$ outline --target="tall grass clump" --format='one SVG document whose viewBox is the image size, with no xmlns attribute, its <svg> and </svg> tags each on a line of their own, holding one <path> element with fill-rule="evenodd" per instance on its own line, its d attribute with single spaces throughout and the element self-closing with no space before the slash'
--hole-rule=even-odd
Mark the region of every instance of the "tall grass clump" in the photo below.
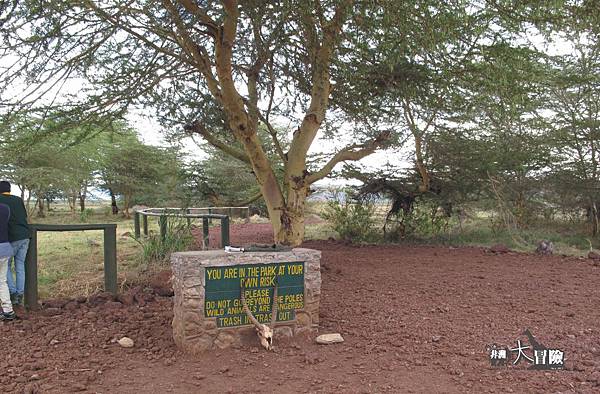
<svg viewBox="0 0 600 394">
<path fill-rule="evenodd" d="M 151 232 L 148 237 L 137 240 L 141 246 L 141 260 L 146 263 L 155 262 L 166 262 L 169 258 L 171 253 L 176 252 L 189 250 L 194 243 L 194 237 L 187 223 L 186 219 L 182 218 L 168 217 L 166 232 L 164 238 L 158 233 Z"/>
</svg>

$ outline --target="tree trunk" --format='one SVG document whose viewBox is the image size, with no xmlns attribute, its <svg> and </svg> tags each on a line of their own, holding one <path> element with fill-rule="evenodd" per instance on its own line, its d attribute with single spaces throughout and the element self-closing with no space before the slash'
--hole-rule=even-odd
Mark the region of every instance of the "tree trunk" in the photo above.
<svg viewBox="0 0 600 394">
<path fill-rule="evenodd" d="M 26 202 L 26 210 L 29 216 L 35 209 L 35 207 L 32 208 L 30 202 L 31 202 L 31 198 L 32 194 L 30 189 L 29 191 Z"/>
<path fill-rule="evenodd" d="M 431 181 L 429 173 L 425 165 L 423 157 L 422 148 L 422 137 L 419 133 L 414 133 L 415 143 L 415 152 L 416 158 L 415 162 L 416 164 L 417 170 L 421 178 L 421 181 L 418 187 L 418 191 L 421 193 L 427 193 L 430 189 L 430 185 Z"/>
<path fill-rule="evenodd" d="M 71 194 L 67 196 L 67 200 L 69 205 L 69 209 L 72 215 L 73 214 L 75 213 L 75 198 L 73 194 Z"/>
<path fill-rule="evenodd" d="M 112 213 L 113 215 L 117 215 L 119 211 L 118 205 L 117 204 L 115 195 L 111 188 L 109 188 L 108 190 L 111 198 L 111 203 Z"/>
<path fill-rule="evenodd" d="M 128 219 L 131 217 L 129 212 L 129 208 L 132 197 L 130 194 L 126 193 L 123 195 L 124 199 L 124 206 L 123 217 L 127 218 Z"/>
<path fill-rule="evenodd" d="M 303 243 L 305 231 L 305 210 L 306 198 L 308 194 L 308 186 L 297 187 L 291 186 L 288 189 L 288 196 L 286 205 L 284 206 L 278 219 L 279 228 L 276 228 L 274 221 L 271 220 L 273 224 L 275 237 L 275 242 L 291 246 L 297 246 Z M 291 181 L 290 185 L 295 185 L 295 182 Z"/>
<path fill-rule="evenodd" d="M 37 199 L 38 212 L 37 216 L 42 218 L 45 217 L 44 206 L 44 199 L 43 197 Z"/>
<path fill-rule="evenodd" d="M 78 197 L 79 199 L 80 211 L 83 212 L 85 211 L 85 206 L 86 194 L 84 190 L 83 194 L 80 190 Z"/>
<path fill-rule="evenodd" d="M 598 217 L 599 215 L 596 203 L 595 201 L 592 201 L 591 207 L 592 213 L 591 211 L 592 227 L 592 235 L 595 236 L 598 234 L 599 228 L 599 222 Z"/>
</svg>

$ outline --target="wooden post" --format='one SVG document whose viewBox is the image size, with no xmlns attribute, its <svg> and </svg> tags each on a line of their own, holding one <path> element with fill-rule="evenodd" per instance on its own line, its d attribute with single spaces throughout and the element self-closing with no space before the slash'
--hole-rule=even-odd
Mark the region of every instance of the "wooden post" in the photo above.
<svg viewBox="0 0 600 394">
<path fill-rule="evenodd" d="M 160 235 L 161 241 L 161 242 L 165 242 L 167 233 L 167 216 L 165 215 L 161 215 L 159 218 Z"/>
<path fill-rule="evenodd" d="M 224 216 L 221 220 L 221 247 L 223 248 L 226 246 L 230 246 L 229 233 L 229 218 L 228 216 Z"/>
<path fill-rule="evenodd" d="M 143 232 L 144 236 L 148 237 L 148 216 L 144 214 L 143 216 L 142 214 Z"/>
<path fill-rule="evenodd" d="M 37 266 L 37 229 L 33 226 L 31 226 L 31 237 L 25 263 L 25 302 L 28 309 L 33 310 L 39 308 L 38 301 L 38 289 Z"/>
<path fill-rule="evenodd" d="M 191 218 L 189 217 L 185 218 L 187 219 L 187 226 L 190 227 L 191 225 Z M 188 207 L 188 209 L 186 209 L 186 215 L 188 215 L 192 212 L 191 211 Z"/>
<path fill-rule="evenodd" d="M 140 213 L 137 211 L 135 211 L 134 214 L 134 230 L 135 238 L 138 239 L 140 238 Z"/>
<path fill-rule="evenodd" d="M 116 295 L 117 293 L 117 262 L 116 239 L 116 225 L 107 225 L 104 229 L 104 268 L 105 290 L 106 291 Z"/>
<path fill-rule="evenodd" d="M 203 222 L 203 246 L 207 249 L 208 249 L 209 243 L 209 219 L 205 217 L 202 218 Z"/>
</svg>

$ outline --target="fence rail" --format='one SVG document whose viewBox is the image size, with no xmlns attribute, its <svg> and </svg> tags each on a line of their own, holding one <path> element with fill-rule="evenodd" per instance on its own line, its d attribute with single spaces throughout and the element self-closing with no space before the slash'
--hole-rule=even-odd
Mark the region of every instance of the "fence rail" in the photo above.
<svg viewBox="0 0 600 394">
<path fill-rule="evenodd" d="M 37 232 L 42 231 L 51 231 L 55 232 L 74 231 L 103 230 L 104 239 L 104 283 L 105 291 L 117 294 L 117 258 L 116 231 L 117 225 L 113 223 L 107 224 L 30 224 L 31 238 L 25 264 L 25 298 L 26 306 L 30 309 L 38 309 L 38 267 Z M 221 247 L 229 246 L 229 215 L 211 213 L 205 214 L 191 213 L 198 210 L 207 210 L 212 213 L 212 208 L 150 208 L 134 212 L 135 238 L 141 237 L 140 218 L 142 218 L 143 234 L 148 236 L 148 217 L 158 217 L 161 239 L 165 240 L 169 217 L 182 217 L 188 219 L 188 225 L 191 224 L 191 219 L 201 218 L 203 223 L 203 237 L 204 245 L 209 246 L 209 224 L 212 219 L 220 220 L 221 228 Z M 223 207 L 228 209 L 233 207 Z"/>
<path fill-rule="evenodd" d="M 112 223 L 110 224 L 68 224 L 64 225 L 56 224 L 30 224 L 31 238 L 25 264 L 25 298 L 26 306 L 30 309 L 36 309 L 38 306 L 38 272 L 37 233 L 40 231 L 58 231 L 56 232 L 72 231 L 103 230 L 104 236 L 104 275 L 105 291 L 117 294 L 117 271 L 116 224 Z"/>
<path fill-rule="evenodd" d="M 143 230 L 143 236 L 149 236 L 148 225 L 148 217 L 158 217 L 160 236 L 163 241 L 166 237 L 169 217 L 187 218 L 188 227 L 191 223 L 191 219 L 202 219 L 203 239 L 203 243 L 207 248 L 209 244 L 209 226 L 212 219 L 220 220 L 221 236 L 221 247 L 230 246 L 230 237 L 229 228 L 230 216 L 221 214 L 203 214 L 191 213 L 191 211 L 205 209 L 210 210 L 214 208 L 150 208 L 136 211 L 134 212 L 134 230 L 135 238 L 140 239 Z"/>
</svg>

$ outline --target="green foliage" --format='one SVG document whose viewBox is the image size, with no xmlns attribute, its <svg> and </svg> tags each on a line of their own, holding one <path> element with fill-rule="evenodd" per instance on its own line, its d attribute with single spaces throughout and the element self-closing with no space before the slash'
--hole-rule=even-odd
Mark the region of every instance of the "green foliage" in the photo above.
<svg viewBox="0 0 600 394">
<path fill-rule="evenodd" d="M 386 227 L 386 239 L 392 241 L 396 241 L 407 238 L 427 238 L 439 235 L 448 229 L 449 219 L 435 204 L 429 204 L 428 203 L 415 205 L 411 212 L 405 213 L 401 209 L 396 216 L 395 214 L 391 219 Z"/>
<path fill-rule="evenodd" d="M 373 204 L 367 201 L 358 200 L 351 202 L 346 199 L 343 202 L 338 199 L 329 202 L 321 216 L 329 221 L 330 225 L 339 235 L 343 240 L 354 242 L 374 242 L 377 238 L 377 233 L 375 229 L 375 218 L 374 220 L 375 209 Z"/>
<path fill-rule="evenodd" d="M 156 147 L 143 144 L 135 132 L 128 130 L 123 134 L 112 136 L 110 140 L 104 141 L 100 163 L 100 187 L 122 197 L 126 216 L 130 207 L 136 202 L 152 205 L 158 204 L 164 200 L 169 200 L 178 185 L 181 165 L 175 150 Z"/>
<path fill-rule="evenodd" d="M 194 238 L 188 225 L 185 219 L 170 217 L 167 222 L 167 229 L 164 240 L 159 233 L 151 233 L 148 237 L 137 240 L 141 246 L 141 261 L 147 263 L 156 262 L 161 263 L 167 261 L 171 253 L 188 250 L 194 243 Z"/>
<path fill-rule="evenodd" d="M 85 223 L 89 220 L 94 213 L 94 210 L 91 208 L 87 208 L 82 211 L 80 211 L 79 216 L 80 222 Z"/>
</svg>

